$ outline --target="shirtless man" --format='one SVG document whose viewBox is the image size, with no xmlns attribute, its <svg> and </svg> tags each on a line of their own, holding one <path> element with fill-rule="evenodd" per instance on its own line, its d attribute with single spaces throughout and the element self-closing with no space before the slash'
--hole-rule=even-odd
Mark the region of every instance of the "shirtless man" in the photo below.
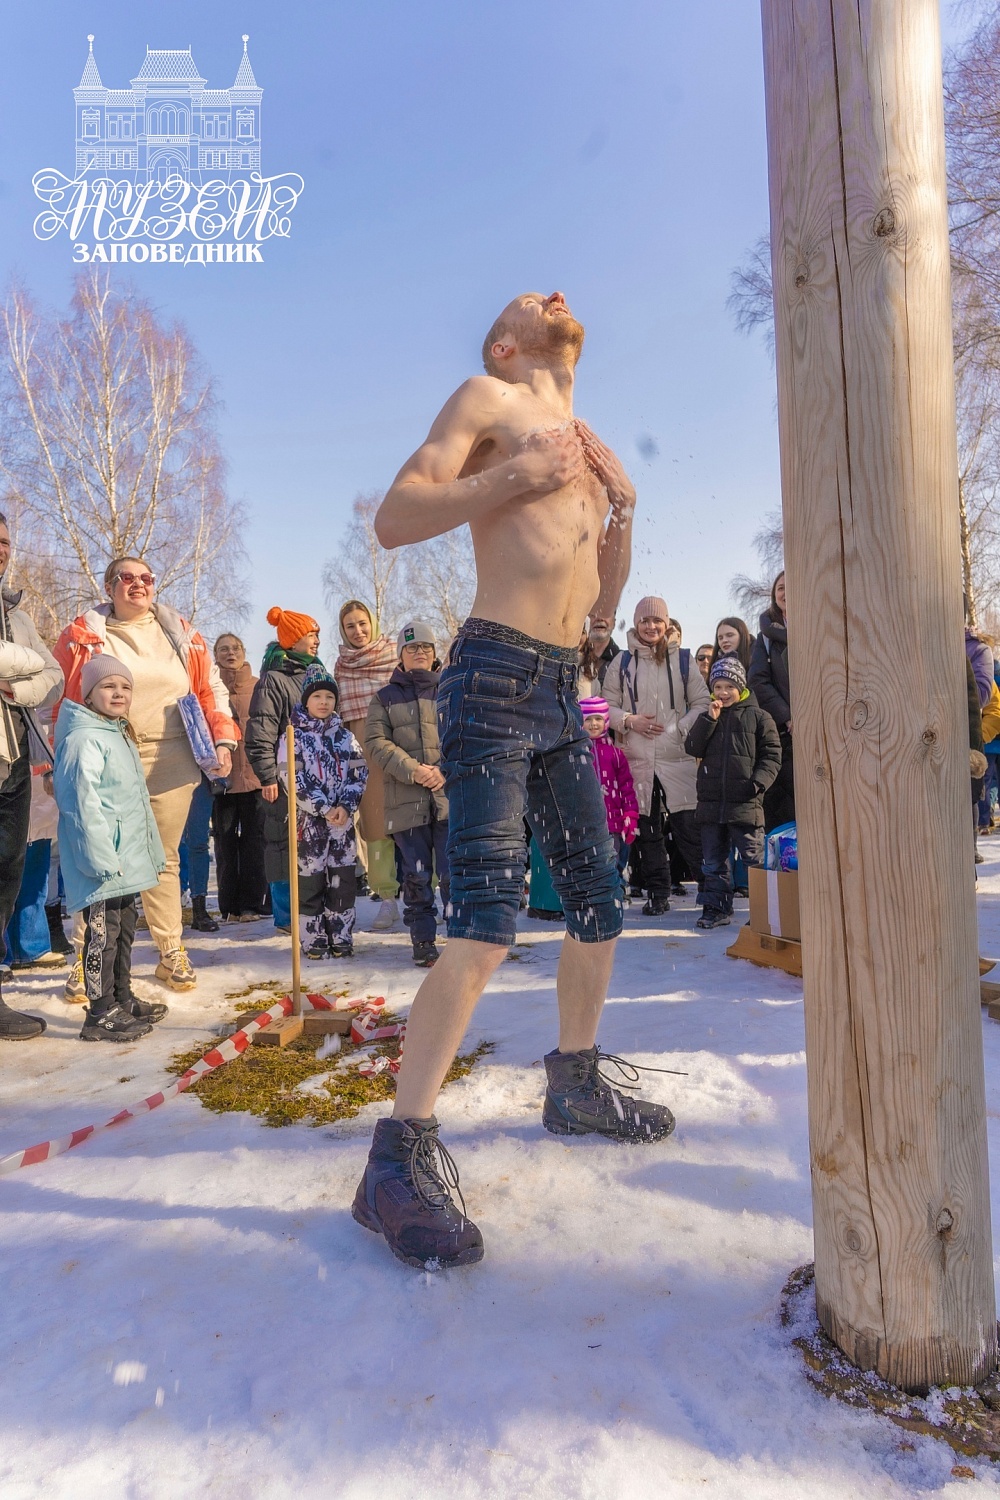
<svg viewBox="0 0 1000 1500">
<path fill-rule="evenodd" d="M 621 1094 L 601 1075 L 595 1040 L 623 915 L 614 851 L 575 692 L 577 644 L 589 610 L 612 619 L 629 570 L 635 492 L 616 456 L 573 416 L 574 373 L 585 335 L 560 293 L 521 295 L 502 312 L 483 342 L 484 376 L 469 378 L 447 402 L 424 443 L 398 474 L 375 519 L 378 538 L 388 548 L 429 539 L 468 522 L 475 547 L 478 587 L 472 613 L 458 635 L 440 682 L 441 765 L 448 783 L 451 896 L 447 948 L 418 991 L 410 1015 L 393 1116 L 380 1121 L 352 1210 L 359 1223 L 384 1236 L 397 1258 L 420 1268 L 464 1265 L 483 1258 L 483 1236 L 451 1197 L 459 1182 L 452 1159 L 438 1139 L 434 1103 L 480 995 L 514 940 L 523 878 L 523 817 L 527 815 L 563 903 L 567 929 L 558 966 L 559 1047 L 547 1055 L 543 1126 L 564 1136 L 596 1133 L 619 1140 L 647 1142 L 665 1137 L 675 1124 L 669 1109 Z"/>
</svg>

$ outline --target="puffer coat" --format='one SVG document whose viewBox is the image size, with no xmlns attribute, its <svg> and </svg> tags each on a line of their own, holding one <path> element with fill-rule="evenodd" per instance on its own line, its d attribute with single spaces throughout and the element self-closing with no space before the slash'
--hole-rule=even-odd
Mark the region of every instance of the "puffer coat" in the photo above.
<svg viewBox="0 0 1000 1500">
<path fill-rule="evenodd" d="M 697 774 L 697 823 L 718 823 L 760 828 L 764 826 L 763 794 L 776 779 L 781 765 L 781 745 L 773 719 L 746 694 L 742 700 L 722 709 L 719 719 L 714 720 L 707 711 L 698 718 L 686 737 L 687 754 L 700 759 Z"/>
<path fill-rule="evenodd" d="M 686 685 L 680 666 L 678 646 L 671 645 L 663 662 L 656 662 L 652 648 L 640 640 L 633 628 L 628 633 L 629 658 L 623 670 L 624 652 L 610 663 L 603 679 L 603 691 L 610 710 L 610 723 L 630 765 L 640 814 L 649 816 L 654 778 L 661 782 L 670 812 L 692 810 L 697 803 L 696 765 L 684 749 L 685 735 L 710 702 L 709 688 L 691 657 Z M 626 735 L 621 728 L 626 715 L 651 714 L 664 726 L 664 733 L 648 738 L 631 729 Z"/>
<path fill-rule="evenodd" d="M 369 707 L 365 730 L 365 749 L 369 759 L 379 767 L 384 777 L 384 806 L 386 832 L 398 833 L 448 818 L 448 802 L 443 792 L 433 792 L 413 781 L 413 775 L 419 765 L 439 766 L 440 748 L 437 712 L 437 696 L 440 673 L 421 669 L 407 671 L 398 666 L 387 685 L 374 696 Z"/>
<path fill-rule="evenodd" d="M 109 719 L 68 698 L 63 701 L 55 730 L 54 791 L 59 813 L 58 835 L 60 860 L 68 909 L 76 912 L 98 901 L 137 893 L 154 887 L 165 864 L 162 843 L 153 817 L 138 749 L 123 720 Z"/>
</svg>

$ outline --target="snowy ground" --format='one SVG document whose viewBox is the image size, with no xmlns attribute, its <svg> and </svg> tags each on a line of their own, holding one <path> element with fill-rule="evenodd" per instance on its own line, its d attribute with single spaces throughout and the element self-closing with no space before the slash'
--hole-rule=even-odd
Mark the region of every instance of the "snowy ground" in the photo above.
<svg viewBox="0 0 1000 1500">
<path fill-rule="evenodd" d="M 689 1070 L 684 1079 L 652 1075 L 647 1094 L 670 1103 L 680 1122 L 672 1140 L 646 1149 L 557 1140 L 541 1131 L 542 1055 L 553 1043 L 554 975 L 560 932 L 525 919 L 517 960 L 507 963 L 476 1014 L 471 1038 L 497 1041 L 496 1053 L 443 1095 L 439 1115 L 488 1250 L 482 1266 L 435 1277 L 407 1270 L 348 1214 L 375 1110 L 338 1129 L 266 1129 L 249 1117 L 208 1114 L 190 1094 L 61 1158 L 0 1181 L 3 1310 L 0 1376 L 0 1495 L 3 1500 L 177 1500 L 200 1495 L 235 1500 L 520 1496 L 573 1500 L 689 1496 L 752 1500 L 1000 1493 L 1000 1472 L 976 1463 L 977 1481 L 952 1478 L 952 1450 L 827 1401 L 808 1386 L 776 1323 L 779 1292 L 789 1271 L 812 1257 L 800 982 L 723 956 L 734 929 L 701 934 L 690 899 L 661 920 L 630 912 L 601 1036 L 605 1048 L 650 1064 Z M 201 981 L 151 1037 L 132 1047 L 86 1046 L 75 1040 L 81 1012 L 62 1003 L 55 978 L 27 978 L 10 993 L 49 1017 L 45 1040 L 1 1050 L 0 1154 L 98 1120 L 162 1085 L 166 1057 L 205 1038 L 231 1007 L 223 992 L 290 972 L 286 945 L 265 922 L 190 941 Z M 326 965 L 324 976 L 405 1006 L 417 986 L 404 935 L 361 934 L 355 963 Z M 1000 837 L 985 842 L 980 884 L 981 951 L 1000 955 Z M 984 1022 L 993 1160 L 1000 1160 L 1000 1024 Z M 152 972 L 148 945 L 137 949 L 138 977 Z"/>
</svg>

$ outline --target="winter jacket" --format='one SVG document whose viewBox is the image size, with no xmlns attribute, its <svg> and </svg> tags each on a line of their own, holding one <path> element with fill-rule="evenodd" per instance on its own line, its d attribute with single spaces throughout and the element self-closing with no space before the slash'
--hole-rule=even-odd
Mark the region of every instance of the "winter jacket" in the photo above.
<svg viewBox="0 0 1000 1500">
<path fill-rule="evenodd" d="M 98 901 L 152 889 L 165 865 L 164 852 L 150 805 L 139 752 L 126 727 L 126 721 L 107 718 L 69 699 L 63 701 L 55 731 L 54 789 L 59 813 L 58 834 L 61 866 L 68 908 L 75 912 Z"/>
<path fill-rule="evenodd" d="M 787 625 L 773 621 L 768 610 L 760 615 L 760 631 L 753 645 L 748 683 L 760 707 L 769 714 L 779 730 L 783 732 L 792 718 L 787 650 Z"/>
<path fill-rule="evenodd" d="M 245 731 L 245 748 L 250 767 L 262 786 L 274 785 L 278 782 L 277 761 L 279 747 L 293 709 L 299 704 L 307 667 L 287 658 L 277 665 L 263 670 L 251 697 Z"/>
<path fill-rule="evenodd" d="M 781 745 L 776 727 L 770 714 L 750 701 L 748 693 L 740 701 L 722 709 L 717 721 L 706 712 L 700 716 L 688 734 L 686 742 L 688 754 L 701 759 L 697 774 L 698 796 L 696 817 L 699 823 L 720 823 L 759 828 L 764 827 L 763 794 L 777 778 L 782 762 Z"/>
<path fill-rule="evenodd" d="M 671 645 L 662 664 L 655 661 L 652 648 L 640 641 L 634 629 L 628 631 L 628 659 L 623 652 L 610 665 L 603 680 L 603 690 L 610 709 L 610 723 L 629 762 L 640 812 L 647 817 L 650 812 L 654 778 L 661 782 L 670 812 L 694 809 L 697 800 L 696 767 L 683 748 L 686 733 L 710 701 L 709 688 L 691 657 L 686 685 L 683 678 L 678 646 Z M 661 735 L 646 737 L 631 729 L 626 735 L 622 728 L 625 715 L 651 714 L 665 727 Z"/>
<path fill-rule="evenodd" d="M 989 646 L 978 638 L 970 629 L 966 628 L 965 633 L 966 654 L 972 668 L 978 692 L 980 707 L 984 709 L 992 694 L 994 661 L 992 652 Z"/>
<path fill-rule="evenodd" d="M 21 594 L 3 589 L 0 593 L 0 679 L 10 682 L 10 695 L 0 694 L 0 784 L 4 781 L 20 752 L 18 718 L 24 723 L 30 720 L 38 735 L 44 739 L 44 734 L 33 719 L 33 709 L 54 703 L 59 697 L 63 683 L 63 674 L 58 662 L 42 641 L 30 617 L 17 607 Z"/>
<path fill-rule="evenodd" d="M 432 792 L 414 781 L 413 776 L 419 765 L 439 766 L 440 750 L 437 711 L 437 696 L 440 673 L 423 669 L 405 671 L 400 665 L 393 673 L 388 684 L 373 697 L 366 720 L 364 746 L 367 758 L 380 769 L 384 777 L 384 814 L 386 833 L 398 833 L 448 818 L 448 802 L 443 792 Z"/>
<path fill-rule="evenodd" d="M 353 816 L 361 801 L 367 779 L 367 767 L 360 745 L 335 712 L 326 720 L 314 718 L 300 704 L 291 711 L 290 720 L 295 732 L 295 782 L 298 814 L 323 818 L 329 812 L 340 806 Z M 283 784 L 288 785 L 287 741 L 282 739 L 278 757 L 278 772 Z"/>
<path fill-rule="evenodd" d="M 232 717 L 243 737 L 232 753 L 232 771 L 228 779 L 228 792 L 235 794 L 259 790 L 261 784 L 250 765 L 246 753 L 245 739 L 251 700 L 258 681 L 248 663 L 244 662 L 239 668 L 219 667 L 220 676 L 228 693 Z"/>
<path fill-rule="evenodd" d="M 228 695 L 206 642 L 199 632 L 176 611 L 166 604 L 156 602 L 150 607 L 157 622 L 186 668 L 191 692 L 198 697 L 215 745 L 233 748 L 239 740 L 240 734 L 231 716 Z M 81 701 L 80 681 L 83 667 L 92 656 L 107 651 L 107 621 L 111 611 L 111 604 L 101 604 L 82 614 L 63 631 L 55 647 L 55 657 L 65 674 L 65 695 L 63 700 Z"/>
<path fill-rule="evenodd" d="M 632 842 L 637 831 L 639 811 L 629 763 L 623 751 L 612 742 L 606 734 L 591 742 L 591 749 L 604 796 L 609 832 L 624 838 L 626 842 Z"/>
</svg>

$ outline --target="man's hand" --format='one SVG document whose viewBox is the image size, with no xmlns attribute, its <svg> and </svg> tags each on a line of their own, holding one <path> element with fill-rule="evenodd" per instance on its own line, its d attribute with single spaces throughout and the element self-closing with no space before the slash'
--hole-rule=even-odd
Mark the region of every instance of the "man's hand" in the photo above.
<svg viewBox="0 0 1000 1500">
<path fill-rule="evenodd" d="M 531 494 L 545 494 L 561 489 L 583 476 L 586 466 L 582 444 L 573 426 L 561 428 L 538 430 L 526 434 L 521 443 L 521 450 L 505 468 L 517 488 L 512 493 Z"/>
<path fill-rule="evenodd" d="M 263 801 L 272 805 L 278 798 L 279 790 L 277 783 L 264 786 L 261 788 Z"/>
<path fill-rule="evenodd" d="M 633 730 L 647 738 L 658 736 L 664 732 L 664 725 L 656 720 L 654 715 L 636 714 L 629 716 L 629 733 Z"/>
<path fill-rule="evenodd" d="M 708 716 L 714 721 L 718 720 L 721 714 L 722 708 L 721 702 L 714 699 L 710 703 L 707 712 Z"/>
<path fill-rule="evenodd" d="M 232 754 L 228 747 L 216 747 L 216 759 L 219 770 L 219 778 L 223 779 L 229 777 L 232 771 Z"/>
<path fill-rule="evenodd" d="M 623 518 L 631 515 L 635 507 L 636 492 L 619 459 L 592 431 L 581 419 L 575 419 L 574 426 L 579 436 L 587 465 L 595 474 L 607 490 L 609 500 L 617 517 Z"/>
<path fill-rule="evenodd" d="M 326 821 L 333 827 L 339 829 L 346 827 L 350 820 L 350 816 L 345 808 L 338 806 L 332 809 L 325 814 Z"/>
<path fill-rule="evenodd" d="M 413 772 L 413 779 L 415 783 L 426 788 L 432 792 L 436 792 L 442 789 L 445 783 L 445 777 L 437 767 L 422 764 Z"/>
</svg>

